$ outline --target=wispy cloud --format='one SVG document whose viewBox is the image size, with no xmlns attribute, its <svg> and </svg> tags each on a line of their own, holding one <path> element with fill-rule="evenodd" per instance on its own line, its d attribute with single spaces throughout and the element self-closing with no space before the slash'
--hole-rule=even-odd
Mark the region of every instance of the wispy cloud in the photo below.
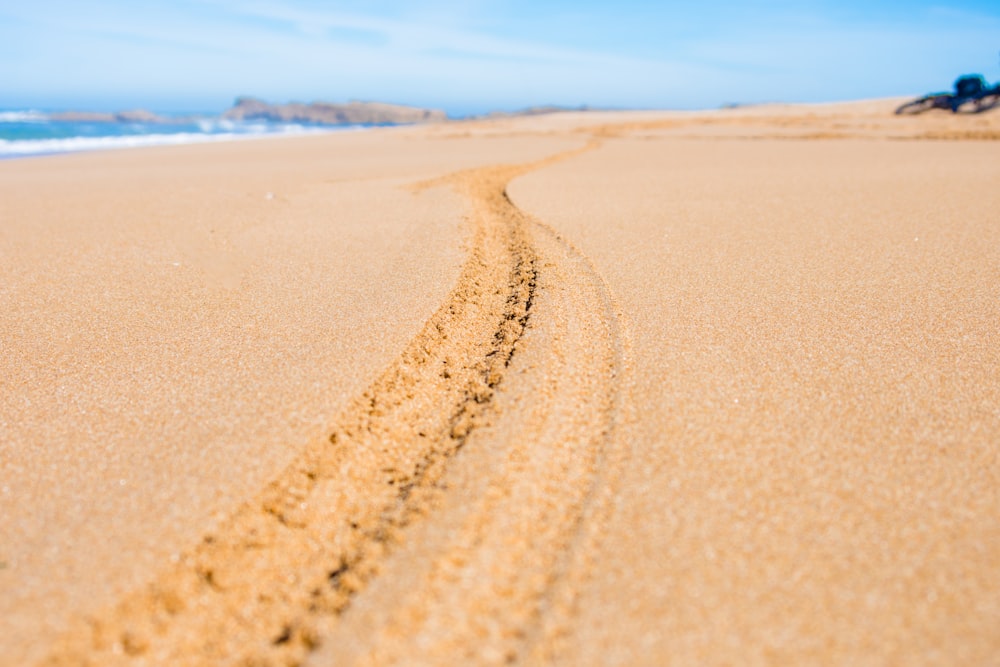
<svg viewBox="0 0 1000 667">
<path fill-rule="evenodd" d="M 303 36 L 336 35 L 338 30 L 359 31 L 380 35 L 384 43 L 401 52 L 412 53 L 450 52 L 456 54 L 472 54 L 483 57 L 558 62 L 575 62 L 582 63 L 613 60 L 624 63 L 631 60 L 612 53 L 604 53 L 585 50 L 558 48 L 545 43 L 498 38 L 475 28 L 456 22 L 454 18 L 446 24 L 428 20 L 426 16 L 398 18 L 375 17 L 337 11 L 308 9 L 285 4 L 267 3 L 233 3 L 220 1 L 213 2 L 217 6 L 224 6 L 235 16 L 251 16 L 261 19 L 294 24 Z"/>
<path fill-rule="evenodd" d="M 811 100 L 910 92 L 947 85 L 955 74 L 978 68 L 995 78 L 996 43 L 1000 43 L 1000 9 L 971 0 L 941 7 L 931 4 L 781 2 L 762 9 L 730 1 L 707 6 L 624 0 L 615 5 L 577 0 L 485 2 L 343 1 L 334 10 L 317 1 L 176 0 L 168 3 L 134 3 L 123 0 L 41 0 L 0 6 L 0 78 L 4 83 L 0 107 L 19 99 L 80 99 L 87 94 L 139 104 L 173 98 L 185 105 L 222 106 L 235 94 L 249 93 L 277 99 L 368 98 L 467 108 L 547 103 L 629 106 L 704 106 L 726 101 Z"/>
</svg>

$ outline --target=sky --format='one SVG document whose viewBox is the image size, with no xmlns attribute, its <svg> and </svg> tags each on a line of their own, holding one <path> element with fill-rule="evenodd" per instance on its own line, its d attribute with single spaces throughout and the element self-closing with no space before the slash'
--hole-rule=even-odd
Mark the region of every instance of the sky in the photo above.
<svg viewBox="0 0 1000 667">
<path fill-rule="evenodd" d="M 769 2 L 530 0 L 401 1 L 233 0 L 0 0 L 0 108 L 111 110 L 146 108 L 158 111 L 222 111 L 239 95 L 253 95 L 273 102 L 373 100 L 442 108 L 455 115 L 547 104 L 612 108 L 709 108 L 731 103 L 814 102 L 906 95 L 948 89 L 959 74 L 977 71 L 992 81 L 1000 79 L 1000 1 L 969 0 L 959 2 L 779 0 Z"/>
</svg>

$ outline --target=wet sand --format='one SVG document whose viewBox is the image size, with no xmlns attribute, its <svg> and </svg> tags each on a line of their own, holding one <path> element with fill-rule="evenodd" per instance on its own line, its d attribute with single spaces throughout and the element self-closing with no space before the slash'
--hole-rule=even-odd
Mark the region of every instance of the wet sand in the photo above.
<svg viewBox="0 0 1000 667">
<path fill-rule="evenodd" d="M 999 115 L 892 117 L 893 101 L 839 105 L 753 108 L 696 113 L 586 113 L 231 144 L 54 157 L 0 163 L 2 345 L 0 407 L 0 664 L 17 664 L 616 664 L 766 663 L 991 664 L 1000 648 L 1000 339 Z"/>
</svg>

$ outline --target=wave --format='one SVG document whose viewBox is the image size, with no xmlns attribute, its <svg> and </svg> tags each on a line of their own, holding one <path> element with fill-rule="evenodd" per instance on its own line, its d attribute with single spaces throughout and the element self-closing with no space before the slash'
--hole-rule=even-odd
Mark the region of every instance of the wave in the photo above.
<svg viewBox="0 0 1000 667">
<path fill-rule="evenodd" d="M 48 116 L 41 112 L 33 110 L 21 110 L 19 111 L 0 111 L 0 123 L 38 122 L 44 122 L 48 120 Z"/>
<path fill-rule="evenodd" d="M 227 141 L 294 135 L 319 134 L 346 129 L 357 129 L 356 126 L 341 128 L 316 128 L 297 125 L 280 125 L 282 126 L 241 127 L 240 131 L 218 132 L 184 132 L 85 137 L 81 136 L 61 138 L 11 140 L 0 139 L 0 158 L 87 151 Z"/>
</svg>

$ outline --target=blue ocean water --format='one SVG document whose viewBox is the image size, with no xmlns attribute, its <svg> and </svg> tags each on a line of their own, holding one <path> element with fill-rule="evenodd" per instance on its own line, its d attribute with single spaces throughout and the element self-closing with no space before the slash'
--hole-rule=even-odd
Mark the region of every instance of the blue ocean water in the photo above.
<svg viewBox="0 0 1000 667">
<path fill-rule="evenodd" d="M 59 153 L 147 146 L 234 140 L 253 137 L 331 132 L 345 128 L 291 123 L 251 122 L 238 122 L 209 117 L 199 118 L 180 118 L 162 123 L 79 121 L 55 120 L 43 112 L 32 110 L 0 110 L 0 158 L 8 158 Z"/>
</svg>

